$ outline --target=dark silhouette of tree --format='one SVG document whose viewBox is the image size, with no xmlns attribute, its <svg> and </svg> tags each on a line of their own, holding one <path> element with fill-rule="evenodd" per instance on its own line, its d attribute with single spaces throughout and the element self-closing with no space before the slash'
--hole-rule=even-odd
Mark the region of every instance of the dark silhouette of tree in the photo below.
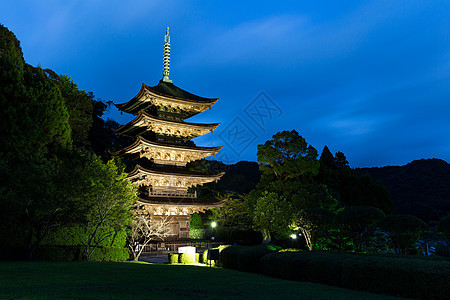
<svg viewBox="0 0 450 300">
<path fill-rule="evenodd" d="M 414 247 L 414 245 L 421 237 L 424 233 L 429 231 L 429 227 L 425 222 L 418 218 L 414 216 L 410 215 L 389 215 L 384 218 L 377 223 L 377 226 L 384 231 L 388 233 L 391 243 L 392 248 L 399 254 L 408 254 L 410 250 Z"/>
</svg>

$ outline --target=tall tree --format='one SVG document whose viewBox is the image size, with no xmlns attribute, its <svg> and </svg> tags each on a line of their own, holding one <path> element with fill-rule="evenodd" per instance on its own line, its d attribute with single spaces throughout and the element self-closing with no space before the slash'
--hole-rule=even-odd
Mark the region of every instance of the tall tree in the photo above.
<svg viewBox="0 0 450 300">
<path fill-rule="evenodd" d="M 104 164 L 98 157 L 94 155 L 84 168 L 85 173 L 85 189 L 81 204 L 85 213 L 83 223 L 85 227 L 86 237 L 84 247 L 83 258 L 88 261 L 95 250 L 105 239 L 109 238 L 122 229 L 132 222 L 131 206 L 136 202 L 136 190 L 126 178 L 127 173 L 124 173 L 124 166 L 120 164 L 117 160 L 113 159 Z"/>
<path fill-rule="evenodd" d="M 317 151 L 310 145 L 296 132 L 296 130 L 280 132 L 274 135 L 272 139 L 262 145 L 258 145 L 258 161 L 263 172 L 261 179 L 255 190 L 251 191 L 246 198 L 247 205 L 257 228 L 261 229 L 264 237 L 270 238 L 270 230 L 278 234 L 287 232 L 288 225 L 292 223 L 298 213 L 307 208 L 320 207 L 333 208 L 337 202 L 330 195 L 326 187 L 314 180 L 319 170 L 319 162 L 317 158 Z M 271 209 L 275 207 L 283 208 L 280 212 L 282 220 L 270 223 L 260 221 L 268 219 L 264 209 Z M 269 227 L 260 224 L 274 224 Z"/>
</svg>

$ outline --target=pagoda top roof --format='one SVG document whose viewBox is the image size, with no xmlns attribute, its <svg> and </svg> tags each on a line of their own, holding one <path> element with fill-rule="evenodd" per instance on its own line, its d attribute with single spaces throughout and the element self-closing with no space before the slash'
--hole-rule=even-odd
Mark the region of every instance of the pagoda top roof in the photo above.
<svg viewBox="0 0 450 300">
<path fill-rule="evenodd" d="M 179 150 L 198 151 L 200 152 L 204 151 L 208 152 L 216 152 L 223 148 L 222 146 L 214 147 L 206 147 L 192 146 L 172 144 L 167 144 L 158 142 L 150 141 L 140 136 L 139 135 L 134 143 L 118 151 L 111 153 L 114 156 L 118 156 L 123 155 L 142 145 L 152 147 L 172 149 Z"/>
<path fill-rule="evenodd" d="M 172 101 L 184 103 L 189 103 L 193 104 L 210 106 L 214 104 L 219 98 L 207 98 L 196 95 L 186 91 L 176 86 L 172 83 L 163 81 L 161 80 L 158 85 L 152 87 L 147 85 L 143 83 L 139 92 L 136 96 L 127 102 L 120 104 L 114 104 L 119 110 L 135 114 L 138 112 L 135 110 L 142 106 L 142 104 L 138 102 L 143 102 L 142 98 L 148 95 L 154 97 L 158 96 L 162 98 L 167 101 Z"/>
<path fill-rule="evenodd" d="M 195 198 L 188 198 L 190 197 L 182 198 L 177 198 L 163 197 L 165 198 L 157 197 L 153 197 L 140 195 L 138 201 L 142 204 L 158 206 L 169 206 L 184 207 L 201 206 L 205 206 L 206 209 L 210 208 L 219 207 L 223 205 L 227 200 L 221 200 L 213 202 L 212 201 Z"/>
<path fill-rule="evenodd" d="M 198 102 L 204 102 L 209 103 L 214 102 L 218 100 L 218 98 L 207 98 L 196 95 L 186 91 L 178 87 L 172 83 L 161 80 L 157 86 L 150 87 L 144 84 L 142 85 L 146 87 L 151 91 L 162 96 L 178 99 L 188 100 Z"/>
</svg>

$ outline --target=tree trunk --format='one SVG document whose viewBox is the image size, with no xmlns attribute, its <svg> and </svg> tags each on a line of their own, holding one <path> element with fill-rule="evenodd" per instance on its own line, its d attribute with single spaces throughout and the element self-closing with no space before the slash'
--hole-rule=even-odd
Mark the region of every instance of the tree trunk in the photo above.
<svg viewBox="0 0 450 300">
<path fill-rule="evenodd" d="M 266 229 L 262 229 L 261 231 L 263 238 L 263 243 L 266 244 L 270 243 L 271 242 L 271 238 L 270 231 Z"/>
</svg>

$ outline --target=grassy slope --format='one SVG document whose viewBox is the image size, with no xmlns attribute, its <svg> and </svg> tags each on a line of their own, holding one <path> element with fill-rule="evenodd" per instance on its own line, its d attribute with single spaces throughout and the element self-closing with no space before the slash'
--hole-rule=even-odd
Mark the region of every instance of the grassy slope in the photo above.
<svg viewBox="0 0 450 300">
<path fill-rule="evenodd" d="M 386 298 L 386 296 L 357 291 L 348 290 L 317 284 L 288 281 L 267 277 L 261 275 L 240 272 L 231 270 L 196 266 L 170 265 L 155 265 L 143 263 L 60 262 L 0 262 L 0 299 L 21 298 L 86 298 L 97 299 L 105 298 L 109 299 L 170 298 L 188 297 L 193 299 L 206 298 L 267 298 L 288 299 L 292 298 L 313 299 L 365 299 Z"/>
</svg>

